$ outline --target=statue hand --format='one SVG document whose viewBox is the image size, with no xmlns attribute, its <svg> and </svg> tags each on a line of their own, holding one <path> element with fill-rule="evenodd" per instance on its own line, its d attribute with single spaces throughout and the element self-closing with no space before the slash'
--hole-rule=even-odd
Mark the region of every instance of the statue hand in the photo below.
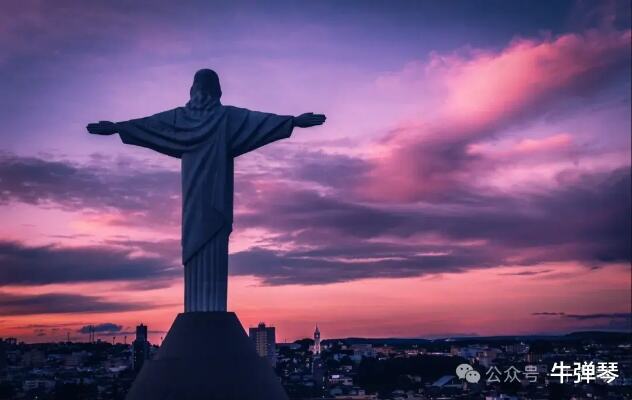
<svg viewBox="0 0 632 400">
<path fill-rule="evenodd" d="M 298 127 L 305 128 L 314 126 L 321 125 L 325 122 L 326 118 L 325 114 L 316 114 L 309 112 L 311 113 L 305 113 L 295 117 L 293 117 L 293 124 Z"/>
<path fill-rule="evenodd" d="M 117 133 L 117 127 L 114 122 L 106 121 L 101 121 L 97 123 L 91 123 L 87 125 L 87 129 L 89 133 L 93 134 L 102 135 L 111 135 Z"/>
</svg>

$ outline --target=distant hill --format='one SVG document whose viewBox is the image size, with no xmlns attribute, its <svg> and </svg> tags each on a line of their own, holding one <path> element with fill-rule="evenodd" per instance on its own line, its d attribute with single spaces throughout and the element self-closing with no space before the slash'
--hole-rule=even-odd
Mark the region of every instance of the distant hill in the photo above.
<svg viewBox="0 0 632 400">
<path fill-rule="evenodd" d="M 339 340 L 343 341 L 348 344 L 370 344 L 374 346 L 386 345 L 393 346 L 401 346 L 422 345 L 431 343 L 432 341 L 427 339 L 415 338 L 367 338 L 349 337 L 351 338 L 337 339 L 328 340 L 334 342 Z"/>
<path fill-rule="evenodd" d="M 632 332 L 623 332 L 601 331 L 583 331 L 579 332 L 572 332 L 564 336 L 571 339 L 600 339 L 619 340 L 623 341 L 628 340 L 632 340 Z"/>
<path fill-rule="evenodd" d="M 323 343 L 329 343 L 338 341 L 342 341 L 348 344 L 370 344 L 374 346 L 386 345 L 391 346 L 408 346 L 417 345 L 421 346 L 443 342 L 451 342 L 463 344 L 472 343 L 501 342 L 511 343 L 517 341 L 531 342 L 532 341 L 552 341 L 585 340 L 608 341 L 623 342 L 632 341 L 632 332 L 596 331 L 581 331 L 567 334 L 553 335 L 519 335 L 497 336 L 481 336 L 445 338 L 435 339 L 413 338 L 368 338 L 354 337 L 324 340 Z"/>
</svg>

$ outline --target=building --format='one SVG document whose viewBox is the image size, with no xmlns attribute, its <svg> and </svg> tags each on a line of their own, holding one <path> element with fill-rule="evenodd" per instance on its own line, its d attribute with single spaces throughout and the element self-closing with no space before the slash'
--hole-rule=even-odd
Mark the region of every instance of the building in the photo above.
<svg viewBox="0 0 632 400">
<path fill-rule="evenodd" d="M 4 340 L 0 339 L 0 377 L 8 365 L 7 360 L 7 348 L 8 346 Z"/>
<path fill-rule="evenodd" d="M 375 350 L 371 344 L 357 343 L 359 344 L 352 344 L 350 349 L 354 352 L 350 357 L 353 361 L 357 363 L 361 362 L 363 358 L 374 358 L 378 355 Z M 416 352 L 415 356 L 418 354 Z M 413 350 L 417 351 L 416 349 Z"/>
<path fill-rule="evenodd" d="M 39 390 L 46 392 L 52 391 L 55 387 L 55 381 L 48 379 L 36 379 L 32 380 L 25 380 L 22 384 L 22 388 L 25 392 Z M 34 397 L 37 398 L 37 396 Z"/>
<path fill-rule="evenodd" d="M 146 326 L 141 323 L 141 324 L 136 327 L 136 340 L 148 341 L 148 331 L 147 326 Z"/>
<path fill-rule="evenodd" d="M 314 339 L 313 354 L 318 356 L 321 352 L 320 336 L 320 332 L 317 324 L 314 333 Z"/>
<path fill-rule="evenodd" d="M 453 388 L 462 388 L 463 386 L 463 382 L 461 382 L 457 376 L 451 375 L 445 375 L 436 380 L 431 386 L 433 387 L 446 388 L 450 387 Z"/>
<path fill-rule="evenodd" d="M 255 328 L 249 328 L 249 337 L 254 341 L 257 353 L 262 357 L 267 358 L 272 366 L 276 366 L 276 350 L 275 327 L 268 327 L 262 322 Z"/>
<path fill-rule="evenodd" d="M 133 358 L 132 363 L 133 367 L 136 372 L 140 371 L 145 360 L 149 358 L 149 353 L 150 347 L 149 343 L 147 339 L 147 335 L 148 331 L 146 326 L 141 323 L 140 325 L 136 327 L 136 338 L 132 344 Z"/>
<path fill-rule="evenodd" d="M 86 359 L 91 355 L 85 351 L 81 351 L 79 352 L 73 352 L 69 354 L 64 355 L 64 365 L 68 367 L 79 367 L 83 364 L 85 359 Z"/>
<path fill-rule="evenodd" d="M 325 364 L 324 360 L 319 357 L 314 357 L 312 364 L 312 374 L 314 382 L 316 388 L 322 392 L 326 391 L 326 380 L 327 368 Z"/>
<path fill-rule="evenodd" d="M 42 366 L 46 360 L 46 355 L 42 351 L 35 349 L 30 350 L 24 353 L 21 360 L 21 364 L 23 367 L 34 368 Z"/>
</svg>

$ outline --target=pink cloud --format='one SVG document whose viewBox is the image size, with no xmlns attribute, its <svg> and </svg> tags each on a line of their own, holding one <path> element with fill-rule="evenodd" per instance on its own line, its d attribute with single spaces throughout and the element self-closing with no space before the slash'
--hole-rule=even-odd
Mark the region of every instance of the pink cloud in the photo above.
<svg viewBox="0 0 632 400">
<path fill-rule="evenodd" d="M 528 153 L 540 151 L 548 151 L 554 149 L 562 148 L 567 146 L 571 143 L 572 139 L 570 135 L 565 133 L 563 133 L 541 139 L 524 139 L 514 146 L 514 150 L 518 152 L 524 152 Z"/>
<path fill-rule="evenodd" d="M 524 138 L 505 146 L 494 146 L 489 143 L 474 143 L 469 146 L 467 150 L 469 154 L 482 155 L 480 156 L 499 158 L 525 156 L 532 156 L 536 154 L 545 154 L 558 152 L 570 148 L 573 144 L 573 138 L 571 134 L 567 133 L 561 133 L 540 138 Z"/>
<path fill-rule="evenodd" d="M 612 68 L 622 64 L 629 55 L 630 31 L 620 32 L 608 32 L 590 31 L 584 34 L 569 34 L 541 41 L 522 39 L 516 40 L 500 52 L 477 51 L 466 57 L 452 55 L 445 57 L 438 55 L 433 56 L 428 67 L 430 73 L 435 74 L 443 81 L 447 89 L 446 103 L 442 112 L 447 116 L 455 116 L 458 121 L 479 126 L 492 127 L 509 119 L 548 105 L 558 96 L 566 94 L 577 95 L 601 82 Z"/>
<path fill-rule="evenodd" d="M 373 169 L 359 190 L 362 195 L 372 199 L 406 201 L 441 198 L 444 192 L 465 182 L 472 182 L 472 175 L 490 167 L 486 154 L 476 150 L 482 141 L 496 140 L 510 129 L 526 125 L 550 111 L 555 111 L 567 99 L 593 96 L 623 70 L 629 61 L 630 31 L 593 31 L 582 34 L 570 34 L 539 40 L 516 39 L 501 51 L 470 50 L 465 54 L 455 53 L 446 55 L 434 54 L 426 64 L 412 63 L 397 77 L 391 76 L 378 82 L 381 86 L 395 90 L 405 87 L 402 80 L 408 80 L 414 88 L 430 87 L 427 92 L 434 95 L 434 117 L 423 109 L 423 117 L 402 122 L 388 134 L 374 152 Z M 564 148 L 573 141 L 569 134 L 543 138 L 524 138 L 510 151 L 523 154 Z M 411 70 L 417 70 L 417 77 Z M 428 101 L 420 100 L 419 105 Z"/>
</svg>

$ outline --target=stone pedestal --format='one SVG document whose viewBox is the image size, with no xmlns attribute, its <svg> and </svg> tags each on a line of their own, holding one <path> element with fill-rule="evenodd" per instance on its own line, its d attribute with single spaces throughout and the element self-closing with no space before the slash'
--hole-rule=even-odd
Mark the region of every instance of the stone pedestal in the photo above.
<svg viewBox="0 0 632 400">
<path fill-rule="evenodd" d="M 288 397 L 268 361 L 257 354 L 254 344 L 246 334 L 236 315 L 231 312 L 191 312 L 179 314 L 173 324 L 154 359 L 145 361 L 125 400 L 287 400 Z"/>
</svg>

